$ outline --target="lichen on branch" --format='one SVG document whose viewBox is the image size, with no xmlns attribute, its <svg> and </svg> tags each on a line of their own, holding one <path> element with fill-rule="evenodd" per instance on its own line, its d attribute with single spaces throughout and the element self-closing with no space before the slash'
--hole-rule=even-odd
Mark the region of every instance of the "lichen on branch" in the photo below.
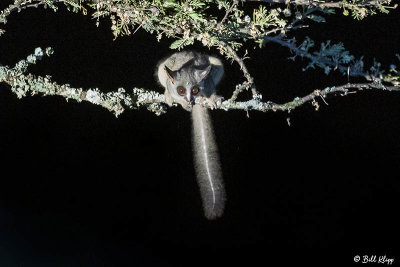
<svg viewBox="0 0 400 267">
<path fill-rule="evenodd" d="M 131 94 L 126 93 L 125 89 L 121 88 L 114 92 L 104 93 L 97 88 L 92 88 L 85 90 L 81 88 L 75 88 L 67 84 L 60 85 L 52 81 L 50 76 L 37 76 L 27 73 L 27 69 L 29 65 L 34 64 L 45 55 L 50 56 L 53 52 L 52 48 L 48 48 L 44 51 L 40 48 L 36 48 L 34 53 L 30 55 L 25 59 L 18 62 L 14 67 L 0 66 L 0 82 L 3 82 L 11 86 L 11 91 L 16 94 L 19 99 L 31 95 L 40 94 L 45 96 L 52 95 L 56 95 L 64 97 L 67 101 L 71 99 L 75 100 L 79 102 L 86 101 L 103 107 L 112 112 L 117 116 L 121 114 L 126 109 L 136 109 L 144 105 L 150 110 L 158 114 L 165 112 L 165 106 L 161 105 L 164 100 L 164 96 L 156 92 L 147 91 L 139 88 L 134 88 Z"/>
<path fill-rule="evenodd" d="M 234 109 L 268 111 L 289 111 L 309 102 L 315 106 L 318 100 L 325 100 L 326 95 L 338 93 L 346 95 L 350 90 L 377 89 L 398 90 L 400 83 L 399 72 L 396 65 L 392 64 L 385 70 L 379 62 L 375 61 L 372 66 L 366 66 L 362 57 L 356 58 L 340 43 L 334 43 L 328 40 L 319 44 L 307 37 L 299 44 L 294 35 L 297 29 L 308 27 L 314 23 L 326 23 L 325 17 L 334 14 L 338 9 L 345 15 L 351 14 L 356 20 L 381 12 L 385 13 L 398 6 L 389 0 L 350 0 L 340 1 L 294 0 L 180 0 L 154 0 L 150 1 L 138 0 L 15 0 L 12 4 L 0 12 L 0 24 L 5 24 L 11 13 L 29 8 L 48 7 L 57 12 L 58 5 L 63 4 L 72 12 L 91 13 L 97 24 L 101 23 L 100 18 L 109 18 L 111 22 L 111 30 L 116 38 L 122 35 L 133 35 L 137 30 L 142 29 L 154 35 L 158 41 L 163 38 L 172 38 L 170 49 L 182 49 L 197 42 L 210 49 L 215 49 L 227 59 L 236 62 L 236 66 L 242 71 L 244 80 L 232 89 L 232 95 L 219 107 L 225 110 Z M 265 50 L 271 42 L 278 44 L 292 52 L 291 61 L 301 57 L 306 64 L 303 71 L 313 68 L 322 68 L 327 76 L 333 71 L 338 71 L 348 77 L 360 77 L 365 79 L 365 83 L 349 83 L 345 85 L 336 85 L 323 89 L 313 89 L 310 94 L 282 104 L 277 104 L 271 101 L 262 102 L 262 92 L 269 89 L 259 85 L 247 68 L 247 47 L 251 45 Z M 67 99 L 74 99 L 78 101 L 86 101 L 106 108 L 117 116 L 127 109 L 134 109 L 144 106 L 157 114 L 165 113 L 167 109 L 162 95 L 150 90 L 134 88 L 130 93 L 122 88 L 110 93 L 103 93 L 97 88 L 90 89 L 74 88 L 67 84 L 59 85 L 48 76 L 42 77 L 27 73 L 28 65 L 33 64 L 45 54 L 51 55 L 52 51 L 37 49 L 34 54 L 16 64 L 13 68 L 0 66 L 0 81 L 9 84 L 13 92 L 20 98 L 29 94 L 58 95 Z M 245 90 L 251 90 L 251 98 L 242 102 L 236 102 L 239 95 Z M 258 2 L 258 6 L 250 11 L 244 7 L 249 2 Z M 0 35 L 5 32 L 0 29 Z"/>
<path fill-rule="evenodd" d="M 86 101 L 104 108 L 112 112 L 117 117 L 127 109 L 136 109 L 144 107 L 158 115 L 165 113 L 168 109 L 163 95 L 150 90 L 135 88 L 129 94 L 124 88 L 120 88 L 116 91 L 107 93 L 103 93 L 97 88 L 92 88 L 85 90 L 81 88 L 75 88 L 67 84 L 60 85 L 52 81 L 50 76 L 37 76 L 27 73 L 28 65 L 35 64 L 46 55 L 49 56 L 54 53 L 51 48 L 44 49 L 36 48 L 34 53 L 27 56 L 27 58 L 18 62 L 14 67 L 0 66 L 0 82 L 3 82 L 11 86 L 11 90 L 19 98 L 37 94 L 46 96 L 53 95 L 64 97 L 67 101 L 71 99 L 75 100 L 79 102 Z M 293 100 L 283 104 L 276 104 L 271 101 L 263 102 L 260 94 L 253 94 L 253 99 L 246 101 L 235 101 L 231 100 L 223 101 L 219 108 L 225 110 L 243 110 L 247 111 L 251 110 L 262 111 L 290 111 L 306 103 L 310 102 L 315 106 L 319 106 L 315 103 L 321 98 L 325 103 L 325 98 L 330 94 L 340 93 L 343 96 L 353 91 L 369 89 L 395 91 L 400 91 L 400 85 L 385 86 L 382 83 L 372 82 L 370 83 L 349 83 L 344 85 L 333 87 L 329 87 L 321 90 L 315 89 L 311 94 L 301 97 L 297 97 Z"/>
</svg>

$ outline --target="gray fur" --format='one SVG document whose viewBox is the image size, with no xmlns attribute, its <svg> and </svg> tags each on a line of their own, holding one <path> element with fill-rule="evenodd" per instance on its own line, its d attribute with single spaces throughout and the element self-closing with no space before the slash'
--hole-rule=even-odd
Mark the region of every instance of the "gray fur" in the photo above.
<svg viewBox="0 0 400 267">
<path fill-rule="evenodd" d="M 215 140 L 211 120 L 207 109 L 202 107 L 197 104 L 194 104 L 197 97 L 206 97 L 212 102 L 221 97 L 216 96 L 216 86 L 222 78 L 223 72 L 223 67 L 222 63 L 218 58 L 191 51 L 182 51 L 174 54 L 160 62 L 157 69 L 157 74 L 159 82 L 165 89 L 165 97 L 167 104 L 172 105 L 174 102 L 180 104 L 186 111 L 191 111 L 192 125 L 192 134 L 194 157 L 194 163 L 196 171 L 197 181 L 200 189 L 205 216 L 209 219 L 215 219 L 222 216 L 225 204 L 225 192 L 217 146 Z M 185 90 L 184 96 L 178 93 L 178 89 L 183 87 Z M 192 93 L 192 88 L 198 88 L 200 91 L 196 94 Z"/>
<path fill-rule="evenodd" d="M 217 58 L 192 51 L 183 51 L 174 54 L 159 63 L 157 70 L 157 74 L 159 82 L 165 89 L 165 98 L 167 103 L 171 106 L 174 102 L 179 104 L 186 110 L 191 111 L 195 100 L 198 97 L 204 97 L 209 98 L 216 93 L 216 86 L 222 77 L 223 73 L 223 66 L 221 61 Z M 187 93 L 184 97 L 177 93 L 177 88 L 181 86 L 185 88 Z M 200 91 L 197 95 L 192 95 L 191 90 L 194 86 L 198 87 Z"/>
<path fill-rule="evenodd" d="M 215 219 L 223 215 L 225 203 L 225 192 L 217 145 L 216 144 L 211 121 L 208 110 L 198 105 L 194 105 L 192 112 L 192 136 L 194 155 L 194 163 L 197 177 L 197 181 L 200 188 L 205 216 L 209 219 Z"/>
</svg>

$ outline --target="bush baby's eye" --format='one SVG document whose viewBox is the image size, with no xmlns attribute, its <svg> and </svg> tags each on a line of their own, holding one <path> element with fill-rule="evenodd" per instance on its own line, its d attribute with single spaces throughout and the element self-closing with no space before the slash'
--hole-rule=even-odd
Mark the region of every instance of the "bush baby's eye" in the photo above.
<svg viewBox="0 0 400 267">
<path fill-rule="evenodd" d="M 186 89 L 183 87 L 178 87 L 177 90 L 178 94 L 182 96 L 184 96 L 186 92 Z"/>
<path fill-rule="evenodd" d="M 199 92 L 199 88 L 197 87 L 193 87 L 192 89 L 192 93 L 193 95 L 197 95 Z"/>
</svg>

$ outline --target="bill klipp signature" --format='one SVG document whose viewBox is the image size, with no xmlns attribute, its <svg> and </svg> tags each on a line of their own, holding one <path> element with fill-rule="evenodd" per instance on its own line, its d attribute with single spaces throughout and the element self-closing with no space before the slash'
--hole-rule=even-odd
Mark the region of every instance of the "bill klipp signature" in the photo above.
<svg viewBox="0 0 400 267">
<path fill-rule="evenodd" d="M 374 263 L 392 265 L 394 261 L 394 259 L 393 258 L 389 258 L 385 255 L 381 256 L 373 255 L 365 255 L 361 256 L 357 255 L 354 258 L 354 262 L 365 263 Z"/>
</svg>

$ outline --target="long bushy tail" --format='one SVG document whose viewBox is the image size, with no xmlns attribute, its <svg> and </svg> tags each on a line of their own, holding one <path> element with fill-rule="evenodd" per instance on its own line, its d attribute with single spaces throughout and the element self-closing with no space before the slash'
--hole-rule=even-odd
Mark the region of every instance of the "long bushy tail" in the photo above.
<svg viewBox="0 0 400 267">
<path fill-rule="evenodd" d="M 216 144 L 213 129 L 208 110 L 196 104 L 193 106 L 192 115 L 192 129 L 194 157 L 194 165 L 196 170 L 197 180 L 200 190 L 205 216 L 210 220 L 218 218 L 223 214 L 225 203 L 225 192 L 217 145 Z"/>
</svg>

